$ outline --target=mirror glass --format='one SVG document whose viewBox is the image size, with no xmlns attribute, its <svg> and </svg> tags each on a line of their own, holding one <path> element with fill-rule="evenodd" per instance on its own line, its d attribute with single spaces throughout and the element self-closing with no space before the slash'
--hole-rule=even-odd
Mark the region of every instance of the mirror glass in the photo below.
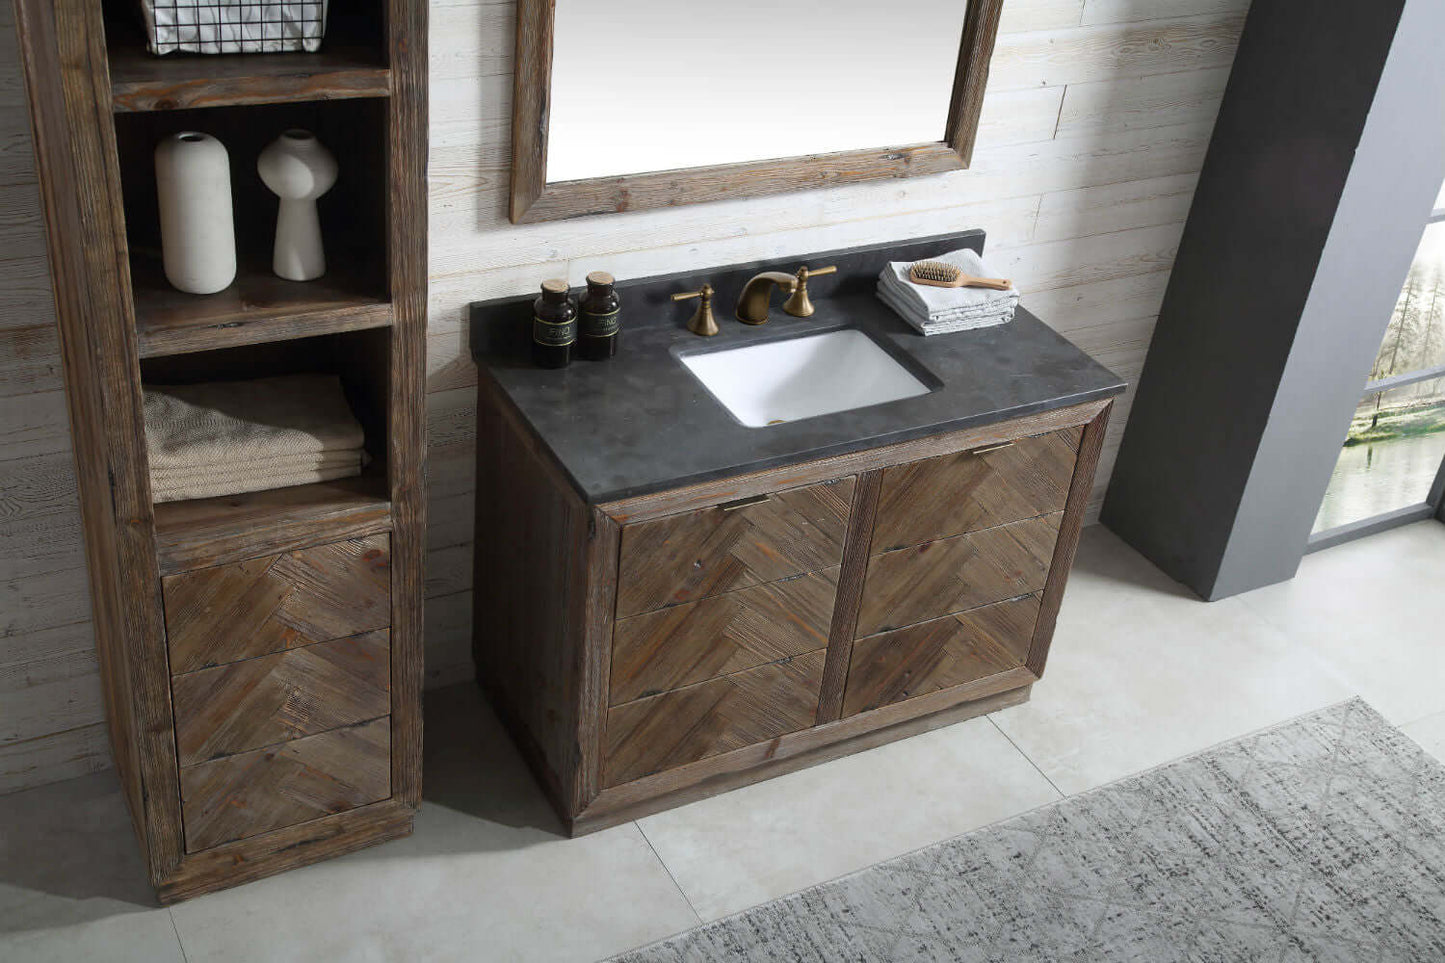
<svg viewBox="0 0 1445 963">
<path fill-rule="evenodd" d="M 556 0 L 545 179 L 548 183 L 862 149 L 932 143 L 944 140 L 966 14 L 971 0 L 914 0 L 905 4 L 860 0 L 669 0 Z"/>
</svg>

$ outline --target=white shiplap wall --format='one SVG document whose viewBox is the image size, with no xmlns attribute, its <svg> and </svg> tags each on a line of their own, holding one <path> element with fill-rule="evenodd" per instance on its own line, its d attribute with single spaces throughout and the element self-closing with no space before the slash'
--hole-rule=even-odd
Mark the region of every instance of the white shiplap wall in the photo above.
<svg viewBox="0 0 1445 963">
<path fill-rule="evenodd" d="M 793 195 L 520 227 L 506 221 L 514 9 L 511 0 L 432 0 L 431 60 L 429 423 L 431 527 L 426 588 L 428 683 L 434 685 L 469 678 L 470 539 L 475 371 L 467 357 L 464 318 L 468 301 L 529 292 L 542 278 L 603 268 L 630 277 L 976 227 L 988 229 L 992 260 L 1023 287 L 1030 308 L 1130 380 L 1139 373 L 1249 0 L 1007 0 L 973 170 L 924 179 L 882 182 Z M 0 167 L 0 791 L 61 779 L 109 764 L 92 646 L 77 510 L 37 195 L 8 3 L 0 8 Z M 1127 413 L 1127 399 L 1115 417 L 1100 474 L 1101 494 Z"/>
</svg>

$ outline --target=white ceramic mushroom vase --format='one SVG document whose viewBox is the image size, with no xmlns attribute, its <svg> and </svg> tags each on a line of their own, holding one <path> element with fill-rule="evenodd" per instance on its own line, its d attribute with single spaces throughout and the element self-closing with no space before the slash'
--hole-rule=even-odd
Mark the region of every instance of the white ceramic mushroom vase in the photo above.
<svg viewBox="0 0 1445 963">
<path fill-rule="evenodd" d="M 307 281 L 321 277 L 326 271 L 326 261 L 316 201 L 335 184 L 339 168 L 334 156 L 309 130 L 289 129 L 265 148 L 258 157 L 257 170 L 264 184 L 280 198 L 273 257 L 273 273 L 288 280 Z"/>
</svg>

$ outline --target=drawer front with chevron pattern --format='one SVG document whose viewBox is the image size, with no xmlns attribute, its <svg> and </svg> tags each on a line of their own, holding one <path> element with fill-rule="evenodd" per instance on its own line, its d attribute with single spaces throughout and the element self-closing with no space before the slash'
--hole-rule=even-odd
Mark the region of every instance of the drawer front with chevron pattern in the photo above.
<svg viewBox="0 0 1445 963">
<path fill-rule="evenodd" d="M 883 473 L 871 552 L 884 552 L 1056 512 L 1064 509 L 1082 434 L 1081 426 L 1019 439 L 1002 447 L 955 453 L 889 468 Z"/>
<path fill-rule="evenodd" d="M 1034 594 L 856 640 L 852 649 L 844 698 L 843 715 L 852 715 L 944 689 L 973 682 L 1025 664 L 1041 602 Z"/>
<path fill-rule="evenodd" d="M 390 713 L 388 630 L 380 630 L 351 638 L 316 644 L 179 676 L 171 681 L 179 760 L 182 767 L 379 718 Z"/>
<path fill-rule="evenodd" d="M 873 555 L 869 558 L 855 637 L 859 638 L 910 625 L 995 602 L 1042 590 L 1047 580 L 1063 512 L 935 541 L 910 548 Z"/>
<path fill-rule="evenodd" d="M 836 567 L 619 620 L 614 627 L 610 682 L 610 705 L 617 705 L 818 649 L 827 646 L 839 573 Z"/>
<path fill-rule="evenodd" d="M 616 613 L 619 619 L 756 585 L 840 565 L 855 482 L 853 476 L 828 482 L 779 492 L 739 507 L 717 506 L 627 525 L 622 527 Z"/>
<path fill-rule="evenodd" d="M 336 730 L 183 768 L 180 774 L 183 823 L 187 852 L 194 852 L 383 800 L 391 795 L 390 725 L 387 717 L 360 725 Z"/>
<path fill-rule="evenodd" d="M 820 650 L 611 708 L 607 711 L 603 786 L 615 786 L 658 772 L 807 728 L 814 722 L 822 680 L 825 650 Z"/>
<path fill-rule="evenodd" d="M 171 673 L 179 674 L 390 627 L 389 536 L 380 534 L 165 577 L 162 582 Z"/>
</svg>

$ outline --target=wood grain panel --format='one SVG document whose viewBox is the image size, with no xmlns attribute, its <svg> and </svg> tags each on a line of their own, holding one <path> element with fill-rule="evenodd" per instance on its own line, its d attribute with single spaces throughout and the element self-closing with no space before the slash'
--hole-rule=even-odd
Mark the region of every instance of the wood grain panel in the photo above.
<svg viewBox="0 0 1445 963">
<path fill-rule="evenodd" d="M 732 509 L 716 506 L 622 527 L 620 571 L 616 613 L 621 618 L 840 564 L 855 481 L 850 477 L 771 494 L 764 501 Z"/>
<path fill-rule="evenodd" d="M 1016 34 L 999 39 L 990 69 L 991 89 L 1000 90 L 1106 81 L 1116 78 L 1185 71 L 1195 71 L 1230 65 L 1245 18 L 1237 15 L 1211 15 L 1186 19 L 1145 21 L 1133 24 L 1085 26 L 1043 34 Z"/>
<path fill-rule="evenodd" d="M 382 718 L 357 726 L 311 736 L 274 747 L 234 755 L 180 770 L 180 781 L 186 848 L 189 853 L 376 802 L 390 796 L 390 719 Z"/>
<path fill-rule="evenodd" d="M 654 773 L 795 732 L 812 725 L 822 680 L 825 652 L 824 648 L 798 657 L 612 708 L 607 715 L 602 787 L 612 787 Z"/>
<path fill-rule="evenodd" d="M 846 544 L 830 629 L 828 650 L 815 725 L 823 725 L 837 720 L 841 714 L 842 700 L 868 561 L 882 474 L 880 469 L 861 473 L 858 477 Z"/>
<path fill-rule="evenodd" d="M 62 387 L 60 367 L 58 336 L 53 322 L 23 327 L 12 327 L 0 321 L 0 397 L 13 397 L 32 392 L 40 392 Z M 0 278 L 4 267 L 0 266 Z"/>
<path fill-rule="evenodd" d="M 382 630 L 182 675 L 174 679 L 172 686 L 180 764 L 187 767 L 220 757 L 365 722 L 390 713 L 389 632 Z"/>
<path fill-rule="evenodd" d="M 166 625 L 172 672 L 178 674 L 387 627 L 390 623 L 390 575 L 388 535 L 377 535 L 163 578 Z"/>
<path fill-rule="evenodd" d="M 959 430 L 779 468 L 773 468 L 601 504 L 601 508 L 620 523 L 628 524 L 703 508 L 722 502 L 830 480 L 969 449 L 973 449 L 1087 423 L 1110 402 L 1104 400 L 1055 409 L 1013 420 Z"/>
<path fill-rule="evenodd" d="M 246 272 L 239 274 L 233 285 L 198 305 L 195 298 L 155 282 L 155 267 L 139 257 L 134 272 L 147 282 L 137 288 L 138 341 L 140 357 L 154 357 L 388 326 L 394 322 L 394 305 L 357 290 L 358 284 L 338 271 L 306 283 L 304 307 L 299 306 L 295 283 L 277 277 Z"/>
<path fill-rule="evenodd" d="M 160 503 L 155 509 L 157 552 L 162 576 L 305 548 L 322 542 L 367 536 L 387 530 L 392 525 L 392 507 L 382 473 L 372 468 L 359 477 L 227 496 Z"/>
<path fill-rule="evenodd" d="M 386 385 L 388 430 L 386 462 L 392 511 L 392 535 L 388 544 L 393 570 L 391 640 L 391 791 L 395 800 L 413 809 L 421 805 L 422 757 L 422 688 L 424 675 L 423 542 L 426 529 L 427 449 L 425 386 L 428 248 L 427 166 L 429 153 L 428 30 L 429 4 L 403 0 L 384 0 L 386 60 L 390 64 L 392 95 L 387 103 L 386 135 L 387 265 L 394 315 L 387 369 L 373 373 L 373 384 Z"/>
<path fill-rule="evenodd" d="M 394 795 L 384 800 L 274 831 L 186 854 L 179 869 L 156 889 L 161 904 L 170 904 L 348 853 L 372 845 L 410 835 L 416 808 L 401 801 Z"/>
<path fill-rule="evenodd" d="M 1074 561 L 1089 500 L 1114 404 L 1112 400 L 1087 426 L 1080 447 L 1075 475 L 1072 481 L 1066 509 L 1063 515 L 1027 663 L 1028 669 L 1037 677 L 1042 677 L 1068 577 Z"/>
<path fill-rule="evenodd" d="M 869 561 L 857 631 L 859 638 L 1041 590 L 1045 585 L 1063 512 L 873 556 Z"/>
<path fill-rule="evenodd" d="M 106 723 L 100 723 L 48 734 L 19 742 L 0 745 L 0 794 L 6 794 L 46 783 L 70 779 L 112 767 L 114 763 Z"/>
<path fill-rule="evenodd" d="M 891 468 L 884 471 L 872 545 L 874 554 L 1060 511 L 1064 508 L 1082 428 L 1074 427 L 1037 436 L 1022 438 L 1003 448 L 983 452 L 965 451 Z"/>
<path fill-rule="evenodd" d="M 529 765 L 553 798 L 578 807 L 582 769 L 600 754 L 600 713 L 605 710 L 605 688 L 598 694 L 591 718 L 581 713 L 579 703 L 587 697 L 577 679 L 592 668 L 579 652 L 580 639 L 568 633 L 584 631 L 585 622 L 577 620 L 578 571 L 589 568 L 590 552 L 608 542 L 615 581 L 617 525 L 590 525 L 587 508 L 567 484 L 550 454 L 519 422 L 516 412 L 488 375 L 479 380 L 476 405 L 475 526 L 482 537 L 474 539 L 473 590 L 468 596 L 475 674 L 501 721 L 526 750 Z M 433 646 L 444 634 L 442 621 L 454 606 L 450 598 L 428 604 L 428 641 Z M 605 606 L 605 626 L 611 628 L 611 604 Z M 595 656 L 605 666 L 606 648 Z M 592 722 L 591 735 L 582 734 Z"/>
<path fill-rule="evenodd" d="M 159 110 L 389 96 L 391 92 L 390 70 L 375 63 L 372 51 L 328 43 L 325 49 L 302 58 L 300 63 L 283 53 L 261 54 L 223 58 L 213 65 L 210 58 L 187 58 L 175 64 L 176 58 L 157 58 L 134 44 L 113 48 L 110 59 L 113 104 L 116 112 Z"/>
<path fill-rule="evenodd" d="M 1021 666 L 1026 661 L 1039 609 L 1039 597 L 1031 595 L 857 640 L 853 648 L 843 706 L 843 715 L 852 715 L 977 680 Z"/>
<path fill-rule="evenodd" d="M 915 698 L 903 703 L 813 727 L 660 772 L 601 792 L 587 809 L 569 822 L 573 836 L 586 833 L 820 762 L 1027 701 L 1034 678 L 1026 668 L 1018 668 L 970 683 Z"/>
<path fill-rule="evenodd" d="M 620 620 L 614 625 L 609 705 L 617 705 L 818 649 L 827 645 L 839 572 L 837 567 Z"/>
<path fill-rule="evenodd" d="M 579 549 L 585 561 L 586 572 L 573 571 L 573 605 L 570 615 L 582 628 L 581 647 L 575 653 L 578 682 L 572 696 L 578 721 L 577 748 L 578 766 L 569 787 L 571 812 L 582 811 L 601 790 L 603 746 L 608 696 L 620 538 L 620 527 L 597 507 L 591 506 L 585 542 Z"/>
</svg>

